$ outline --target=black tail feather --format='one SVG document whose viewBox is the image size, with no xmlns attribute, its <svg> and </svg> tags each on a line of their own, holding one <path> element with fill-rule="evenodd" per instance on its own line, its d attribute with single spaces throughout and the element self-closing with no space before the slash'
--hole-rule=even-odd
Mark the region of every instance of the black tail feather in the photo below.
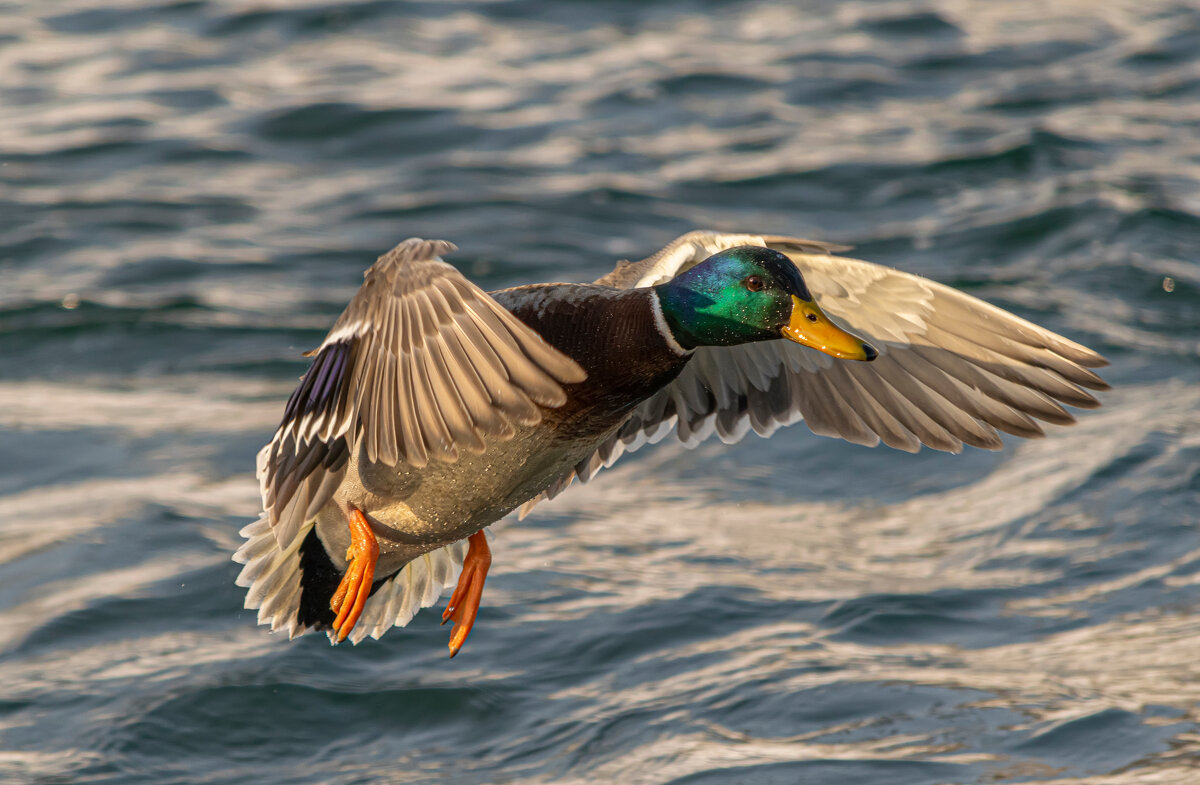
<svg viewBox="0 0 1200 785">
<path fill-rule="evenodd" d="M 335 566 L 318 536 L 314 525 L 299 548 L 301 592 L 298 614 L 300 623 L 317 631 L 330 629 L 336 617 L 330 606 L 330 602 L 343 576 L 343 572 Z M 374 580 L 371 591 L 372 596 L 395 572 Z"/>
<path fill-rule="evenodd" d="M 335 567 L 318 536 L 315 525 L 309 532 L 300 548 L 301 593 L 298 613 L 300 622 L 305 625 L 320 630 L 329 629 L 336 617 L 330 607 L 330 601 L 342 578 L 342 572 Z"/>
</svg>

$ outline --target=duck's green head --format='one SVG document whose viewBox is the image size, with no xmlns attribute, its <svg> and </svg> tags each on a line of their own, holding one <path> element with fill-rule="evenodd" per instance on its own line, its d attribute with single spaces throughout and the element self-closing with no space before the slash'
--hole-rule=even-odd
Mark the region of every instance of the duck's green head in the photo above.
<svg viewBox="0 0 1200 785">
<path fill-rule="evenodd" d="M 842 359 L 871 360 L 878 356 L 874 348 L 833 324 L 817 305 L 796 266 L 782 253 L 760 246 L 742 246 L 717 253 L 677 277 L 655 287 L 666 323 L 676 341 L 687 350 L 702 346 L 725 346 L 783 338 L 805 345 Z"/>
</svg>

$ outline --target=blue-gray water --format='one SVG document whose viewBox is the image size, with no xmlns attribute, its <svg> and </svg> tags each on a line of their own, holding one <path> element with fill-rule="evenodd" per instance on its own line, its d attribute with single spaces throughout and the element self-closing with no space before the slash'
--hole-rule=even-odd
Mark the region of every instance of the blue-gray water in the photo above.
<svg viewBox="0 0 1200 785">
<path fill-rule="evenodd" d="M 0 782 L 24 783 L 856 783 L 1194 783 L 1200 781 L 1200 265 L 1200 10 L 1186 1 L 937 0 L 768 2 L 511 0 L 506 2 L 49 2 L 0 4 Z M 929 275 L 998 303 L 1104 352 L 1112 361 L 1104 408 L 1036 443 L 1011 440 L 1004 453 L 906 454 L 818 439 L 802 426 L 732 447 L 650 449 L 500 531 L 480 621 L 461 655 L 449 661 L 435 611 L 356 649 L 312 636 L 289 642 L 256 627 L 234 583 L 236 531 L 259 510 L 252 455 L 269 436 L 304 362 L 378 253 L 412 234 L 457 242 L 456 264 L 485 286 L 594 277 L 695 227 L 792 233 L 856 245 L 855 255 Z"/>
</svg>

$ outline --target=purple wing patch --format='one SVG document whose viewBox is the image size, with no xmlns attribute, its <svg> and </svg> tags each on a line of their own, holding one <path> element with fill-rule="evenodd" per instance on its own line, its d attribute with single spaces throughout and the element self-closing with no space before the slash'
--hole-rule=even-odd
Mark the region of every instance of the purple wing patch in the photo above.
<svg viewBox="0 0 1200 785">
<path fill-rule="evenodd" d="M 298 386 L 289 399 L 279 427 L 283 429 L 287 424 L 309 417 L 318 417 L 322 414 L 332 414 L 349 383 L 349 361 L 356 342 L 352 339 L 329 344 L 322 348 Z M 303 432 L 298 422 L 296 431 Z"/>
</svg>

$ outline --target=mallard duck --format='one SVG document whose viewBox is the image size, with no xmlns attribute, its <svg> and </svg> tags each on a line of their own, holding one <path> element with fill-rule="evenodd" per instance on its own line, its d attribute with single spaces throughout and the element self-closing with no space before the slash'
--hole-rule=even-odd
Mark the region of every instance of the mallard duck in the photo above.
<svg viewBox="0 0 1200 785">
<path fill-rule="evenodd" d="M 916 452 L 922 445 L 955 453 L 967 445 L 993 450 L 1003 446 L 998 431 L 1030 438 L 1044 434 L 1038 420 L 1063 425 L 1075 421 L 1063 405 L 1093 409 L 1106 383 L 1090 369 L 1107 364 L 1098 353 L 964 293 L 896 269 L 834 255 L 841 247 L 789 237 L 693 231 L 638 264 L 625 262 L 593 284 L 543 283 L 486 293 L 441 258 L 457 249 L 449 242 L 409 239 L 378 259 L 365 273 L 363 285 L 312 356 L 311 366 L 288 401 L 276 434 L 257 456 L 263 513 L 240 533 L 247 540 L 233 558 L 244 566 L 236 582 L 248 590 L 245 607 L 258 609 L 258 622 L 294 635 L 324 629 L 334 643 L 379 636 L 435 602 L 462 568 L 442 620 L 454 623 L 448 647 L 457 654 L 474 623 L 491 558 L 484 527 L 590 478 L 624 454 L 673 433 L 688 446 L 713 435 L 732 443 L 752 430 L 763 437 L 801 419 L 817 434 Z"/>
</svg>

